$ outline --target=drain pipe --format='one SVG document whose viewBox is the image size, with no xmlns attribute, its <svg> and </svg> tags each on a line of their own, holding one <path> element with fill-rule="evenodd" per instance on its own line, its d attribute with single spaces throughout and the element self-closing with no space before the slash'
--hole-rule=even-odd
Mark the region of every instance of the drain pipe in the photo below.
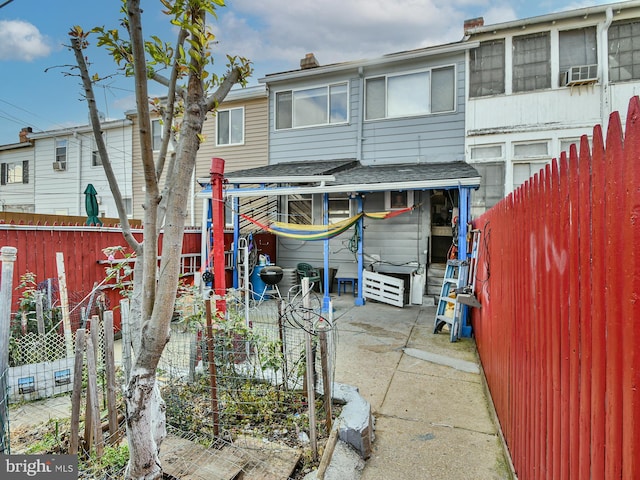
<svg viewBox="0 0 640 480">
<path fill-rule="evenodd" d="M 600 33 L 600 50 L 599 55 L 601 59 L 602 72 L 601 75 L 601 94 L 600 98 L 601 104 L 601 118 L 604 132 L 607 132 L 609 116 L 611 112 L 611 104 L 609 82 L 609 62 L 607 44 L 608 46 L 608 30 L 613 20 L 613 12 L 611 7 L 606 9 L 606 17 L 605 21 L 602 25 L 602 29 Z"/>
<path fill-rule="evenodd" d="M 363 123 L 365 111 L 364 100 L 365 95 L 364 88 L 364 75 L 363 67 L 358 68 L 360 98 L 363 100 L 360 103 L 360 110 L 358 118 L 357 150 L 356 155 L 356 160 L 361 161 L 362 159 L 362 144 L 364 140 L 363 137 Z"/>
</svg>

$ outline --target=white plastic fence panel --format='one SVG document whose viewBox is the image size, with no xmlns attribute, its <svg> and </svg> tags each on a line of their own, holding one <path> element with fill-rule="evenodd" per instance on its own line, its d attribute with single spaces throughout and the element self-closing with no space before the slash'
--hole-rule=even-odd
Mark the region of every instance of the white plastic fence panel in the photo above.
<svg viewBox="0 0 640 480">
<path fill-rule="evenodd" d="M 365 270 L 363 273 L 363 297 L 385 303 L 400 307 L 404 307 L 404 280 L 386 275 Z"/>
</svg>

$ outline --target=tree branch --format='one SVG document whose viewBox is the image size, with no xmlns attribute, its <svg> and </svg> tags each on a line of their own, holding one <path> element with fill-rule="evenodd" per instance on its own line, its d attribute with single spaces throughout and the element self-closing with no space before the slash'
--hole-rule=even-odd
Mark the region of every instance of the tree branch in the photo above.
<svg viewBox="0 0 640 480">
<path fill-rule="evenodd" d="M 138 256 L 141 252 L 141 245 L 132 234 L 130 225 L 116 176 L 113 170 L 103 136 L 94 94 L 93 87 L 83 52 L 82 43 L 82 39 L 78 38 L 71 38 L 71 44 L 80 73 L 85 94 L 89 109 L 89 113 L 93 132 L 99 154 L 101 158 L 104 170 L 117 207 L 118 214 L 122 229 L 124 238 Z"/>
</svg>

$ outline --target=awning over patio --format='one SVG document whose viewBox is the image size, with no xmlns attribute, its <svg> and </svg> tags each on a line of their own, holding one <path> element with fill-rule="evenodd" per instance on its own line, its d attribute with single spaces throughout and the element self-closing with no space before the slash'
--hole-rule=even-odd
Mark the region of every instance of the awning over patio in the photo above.
<svg viewBox="0 0 640 480">
<path fill-rule="evenodd" d="M 466 187 L 477 188 L 480 183 L 480 175 L 472 166 L 462 161 L 456 161 L 444 163 L 424 163 L 373 165 L 363 165 L 356 160 L 346 159 L 330 161 L 301 161 L 282 163 L 233 172 L 225 173 L 225 195 L 233 197 L 248 197 L 255 196 L 346 192 L 361 193 L 394 190 L 419 190 Z M 205 188 L 197 195 L 201 197 L 210 197 L 209 178 L 198 180 Z"/>
</svg>

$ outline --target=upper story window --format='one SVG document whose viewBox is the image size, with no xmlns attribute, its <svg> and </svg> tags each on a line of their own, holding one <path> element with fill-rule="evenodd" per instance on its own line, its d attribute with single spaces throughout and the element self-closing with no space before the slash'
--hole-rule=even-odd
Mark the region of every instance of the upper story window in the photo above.
<svg viewBox="0 0 640 480">
<path fill-rule="evenodd" d="M 597 78 L 597 56 L 596 27 L 588 27 L 586 28 L 559 32 L 559 59 L 560 85 L 566 84 L 578 81 L 585 81 Z"/>
<path fill-rule="evenodd" d="M 161 119 L 155 119 L 151 121 L 152 125 L 152 147 L 154 151 L 160 150 L 162 142 L 162 133 L 163 127 Z"/>
<path fill-rule="evenodd" d="M 305 89 L 282 91 L 276 93 L 276 129 L 284 129 L 342 123 L 348 122 L 348 113 L 347 109 L 348 101 L 347 82 L 329 85 Z"/>
<path fill-rule="evenodd" d="M 101 166 L 102 164 L 102 160 L 98 150 L 96 149 L 97 150 L 92 150 L 92 166 L 94 167 Z"/>
<path fill-rule="evenodd" d="M 550 32 L 542 32 L 528 35 L 519 36 L 513 37 L 513 92 L 521 92 L 542 89 L 551 87 L 550 44 Z"/>
<path fill-rule="evenodd" d="M 640 21 L 635 21 L 626 22 L 615 22 L 608 29 L 609 61 L 609 79 L 613 82 L 640 79 L 640 37 Z"/>
<path fill-rule="evenodd" d="M 26 184 L 30 182 L 28 176 L 29 170 L 28 161 L 18 162 L 4 163 L 0 164 L 0 185 L 15 184 Z"/>
<path fill-rule="evenodd" d="M 478 48 L 474 49 L 470 52 L 470 64 L 469 97 L 475 97 L 500 94 L 505 93 L 505 48 L 504 39 L 482 42 Z"/>
<path fill-rule="evenodd" d="M 370 78 L 366 80 L 365 90 L 366 102 L 366 111 L 365 116 L 367 120 L 428 114 L 455 111 L 455 66 L 440 68 L 398 75 L 390 75 Z"/>
<path fill-rule="evenodd" d="M 67 145 L 68 143 L 66 139 L 56 139 L 55 144 L 55 161 L 60 163 L 64 169 L 66 167 L 67 155 Z"/>
<path fill-rule="evenodd" d="M 244 107 L 234 108 L 235 109 L 220 110 L 216 113 L 217 121 L 217 145 L 240 145 L 244 143 Z"/>
</svg>

